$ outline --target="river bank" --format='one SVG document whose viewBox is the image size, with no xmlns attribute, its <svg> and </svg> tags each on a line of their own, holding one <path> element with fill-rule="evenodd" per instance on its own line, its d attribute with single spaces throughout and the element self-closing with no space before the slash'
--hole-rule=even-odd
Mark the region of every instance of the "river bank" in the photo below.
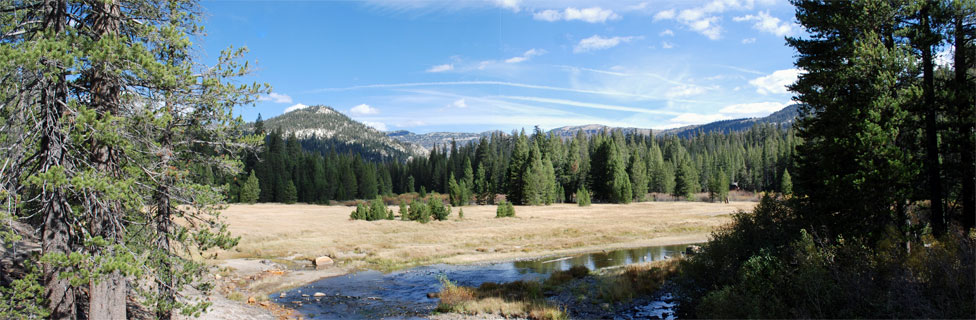
<svg viewBox="0 0 976 320">
<path fill-rule="evenodd" d="M 543 207 L 516 207 L 516 218 L 495 219 L 493 206 L 464 206 L 465 219 L 459 219 L 455 207 L 449 221 L 437 221 L 426 224 L 407 221 L 352 221 L 347 218 L 352 208 L 333 206 L 261 204 L 231 206 L 221 215 L 229 222 L 231 233 L 241 237 L 240 245 L 233 250 L 217 252 L 214 276 L 220 295 L 242 305 L 262 306 L 276 312 L 272 317 L 288 317 L 279 307 L 266 301 L 271 293 L 285 291 L 322 279 L 368 269 L 387 271 L 432 264 L 470 264 L 578 254 L 583 252 L 703 242 L 713 229 L 728 222 L 730 214 L 738 210 L 751 210 L 755 202 L 734 202 L 729 204 L 690 202 L 648 202 L 625 205 L 596 205 L 581 208 L 574 205 L 558 205 Z M 333 264 L 315 269 L 310 260 L 322 256 L 333 258 Z M 212 310 L 203 318 L 220 319 L 221 310 Z"/>
</svg>

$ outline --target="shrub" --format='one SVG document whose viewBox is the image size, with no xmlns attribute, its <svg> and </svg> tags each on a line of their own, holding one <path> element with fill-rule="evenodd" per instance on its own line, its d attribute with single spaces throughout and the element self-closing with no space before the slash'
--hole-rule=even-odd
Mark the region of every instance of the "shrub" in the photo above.
<svg viewBox="0 0 976 320">
<path fill-rule="evenodd" d="M 428 206 L 424 203 L 418 200 L 414 200 L 411 204 L 409 208 L 409 220 L 418 221 L 422 223 L 426 223 L 430 221 L 430 212 Z"/>
<path fill-rule="evenodd" d="M 381 198 L 378 197 L 370 202 L 369 215 L 367 219 L 369 221 L 383 220 L 383 219 L 387 218 L 387 208 L 385 204 Z"/>
<path fill-rule="evenodd" d="M 407 221 L 411 220 L 407 205 L 404 201 L 401 201 L 399 205 L 399 215 L 400 213 L 402 221 Z"/>
<path fill-rule="evenodd" d="M 435 219 L 439 221 L 443 221 L 447 219 L 451 211 L 450 207 L 444 205 L 444 204 L 439 198 L 433 197 L 427 202 L 427 206 L 429 207 L 430 215 Z"/>
<path fill-rule="evenodd" d="M 585 187 L 581 187 L 576 193 L 576 202 L 579 206 L 583 207 L 588 206 L 591 204 L 591 198 L 590 194 L 586 188 Z"/>
<path fill-rule="evenodd" d="M 368 208 L 362 204 L 357 204 L 356 209 L 350 213 L 350 219 L 355 220 L 365 220 L 368 216 Z"/>
<path fill-rule="evenodd" d="M 458 213 L 459 219 L 464 219 L 464 215 L 463 208 L 460 208 Z"/>
<path fill-rule="evenodd" d="M 515 217 L 515 212 L 512 203 L 505 201 L 503 201 L 498 204 L 496 211 L 496 218 L 511 217 Z"/>
</svg>

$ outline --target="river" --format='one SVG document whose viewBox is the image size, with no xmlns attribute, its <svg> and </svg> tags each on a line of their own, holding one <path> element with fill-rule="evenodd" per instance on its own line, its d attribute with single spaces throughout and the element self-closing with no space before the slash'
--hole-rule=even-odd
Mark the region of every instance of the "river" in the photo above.
<svg viewBox="0 0 976 320">
<path fill-rule="evenodd" d="M 439 264 L 412 268 L 388 273 L 370 270 L 322 279 L 313 283 L 284 292 L 272 294 L 269 298 L 277 303 L 291 307 L 308 318 L 317 319 L 373 319 L 378 318 L 419 319 L 431 314 L 438 302 L 437 298 L 429 298 L 427 293 L 438 292 L 441 288 L 440 278 L 446 277 L 458 285 L 475 287 L 485 282 L 501 283 L 522 280 L 544 280 L 552 271 L 567 270 L 574 266 L 582 265 L 592 270 L 623 266 L 631 264 L 661 260 L 681 255 L 688 245 L 674 245 L 614 250 L 564 256 L 553 256 L 541 258 L 502 262 L 462 265 Z M 644 306 L 634 311 L 647 316 L 673 314 L 673 305 L 667 299 Z"/>
</svg>

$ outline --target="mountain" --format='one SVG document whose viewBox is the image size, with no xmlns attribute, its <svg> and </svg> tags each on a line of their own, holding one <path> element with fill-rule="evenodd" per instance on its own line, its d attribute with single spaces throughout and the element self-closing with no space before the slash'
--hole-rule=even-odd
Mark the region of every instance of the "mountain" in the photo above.
<svg viewBox="0 0 976 320">
<path fill-rule="evenodd" d="M 401 160 L 414 156 L 425 156 L 429 153 L 424 147 L 390 138 L 384 133 L 354 120 L 330 107 L 324 106 L 311 106 L 289 112 L 263 121 L 266 131 L 279 130 L 286 136 L 294 135 L 301 141 L 304 148 L 311 151 L 328 152 L 334 150 L 339 153 L 352 152 L 358 152 L 365 158 L 374 160 L 391 159 Z"/>
<path fill-rule="evenodd" d="M 627 127 L 611 127 L 603 125 L 594 124 L 579 126 L 566 126 L 550 130 L 549 132 L 561 137 L 568 138 L 576 135 L 581 129 L 587 136 L 597 134 L 605 130 L 619 130 L 626 134 L 633 133 L 648 134 L 652 132 L 656 135 L 668 135 L 689 136 L 699 132 L 718 132 L 727 133 L 737 131 L 742 131 L 751 128 L 753 125 L 763 123 L 775 124 L 781 126 L 791 125 L 795 120 L 798 115 L 798 105 L 794 104 L 786 107 L 765 117 L 753 118 L 746 118 L 718 121 L 706 124 L 698 125 L 693 125 L 676 128 L 661 130 L 657 130 Z"/>
<path fill-rule="evenodd" d="M 701 125 L 695 125 L 663 130 L 656 134 L 672 134 L 680 136 L 689 136 L 699 132 L 707 133 L 710 132 L 716 132 L 727 133 L 737 131 L 742 131 L 750 128 L 756 124 L 774 124 L 782 127 L 792 125 L 799 113 L 797 104 L 792 104 L 765 117 L 755 118 L 747 118 L 718 121 Z"/>
<path fill-rule="evenodd" d="M 574 137 L 578 131 L 582 131 L 585 135 L 589 136 L 597 134 L 605 130 L 618 130 L 625 134 L 637 133 L 646 135 L 651 133 L 653 129 L 647 129 L 627 127 L 612 127 L 596 124 L 588 124 L 590 125 L 574 126 L 566 126 L 550 130 L 549 133 L 550 133 L 563 138 L 567 138 Z"/>
<path fill-rule="evenodd" d="M 387 132 L 387 136 L 400 141 L 418 145 L 428 150 L 430 150 L 437 146 L 442 146 L 449 145 L 452 141 L 456 141 L 458 145 L 462 145 L 476 141 L 482 137 L 489 137 L 494 131 L 489 131 L 478 133 L 452 132 L 435 132 L 422 134 L 418 134 L 403 130 Z"/>
</svg>

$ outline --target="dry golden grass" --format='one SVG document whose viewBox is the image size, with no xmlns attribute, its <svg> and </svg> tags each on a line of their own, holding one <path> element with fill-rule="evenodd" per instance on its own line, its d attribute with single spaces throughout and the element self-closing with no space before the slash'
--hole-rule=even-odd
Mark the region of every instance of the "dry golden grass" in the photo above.
<svg viewBox="0 0 976 320">
<path fill-rule="evenodd" d="M 625 205 L 597 204 L 587 207 L 565 204 L 531 207 L 518 205 L 515 218 L 495 218 L 495 206 L 464 206 L 465 218 L 458 220 L 457 208 L 453 208 L 449 221 L 435 221 L 425 224 L 409 221 L 355 221 L 348 218 L 354 208 L 341 206 L 263 204 L 247 205 L 232 205 L 223 212 L 233 234 L 242 238 L 234 250 L 219 253 L 219 259 L 250 258 L 310 258 L 327 255 L 346 265 L 388 269 L 439 262 L 463 263 L 629 247 L 699 242 L 705 241 L 710 231 L 729 222 L 729 214 L 739 210 L 752 210 L 754 202 L 713 203 L 691 202 L 645 202 Z"/>
</svg>

